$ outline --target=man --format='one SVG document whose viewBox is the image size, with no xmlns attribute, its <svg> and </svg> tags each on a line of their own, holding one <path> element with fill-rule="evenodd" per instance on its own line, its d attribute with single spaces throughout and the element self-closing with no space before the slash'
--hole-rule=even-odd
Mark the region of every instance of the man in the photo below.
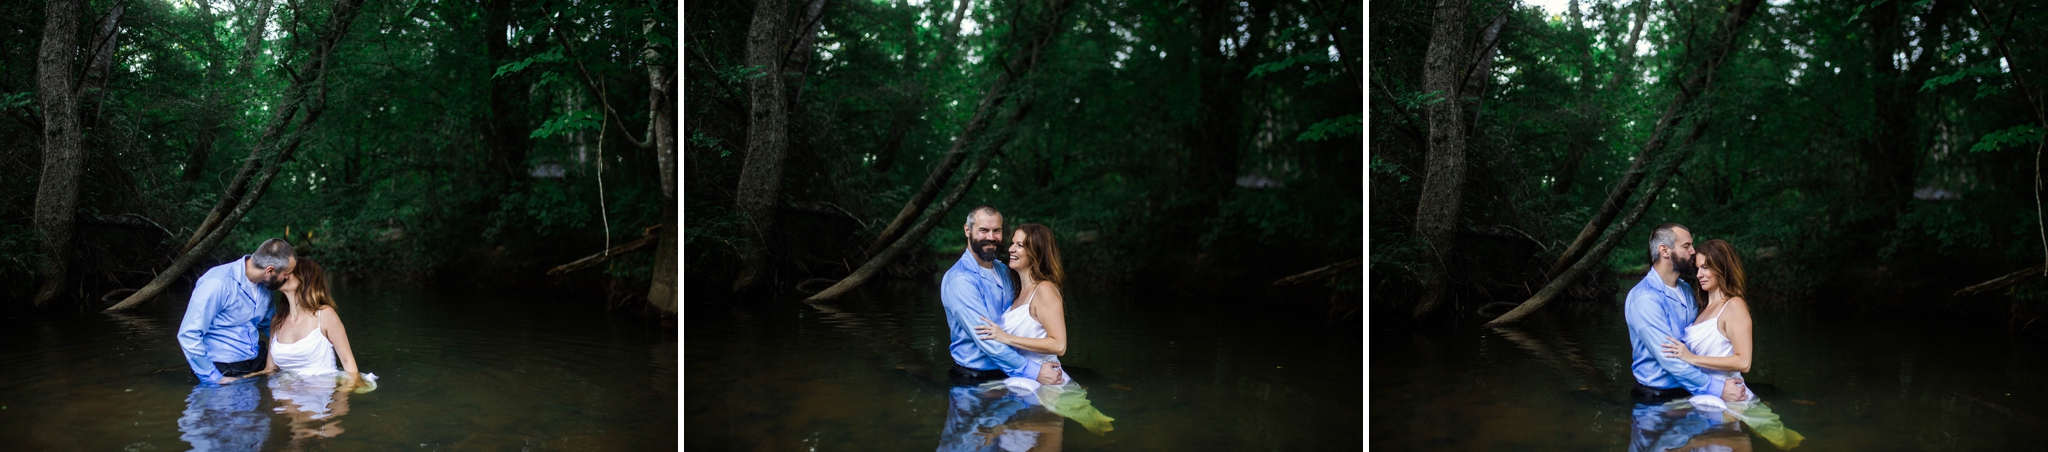
<svg viewBox="0 0 2048 452">
<path fill-rule="evenodd" d="M 1061 383 L 1059 365 L 1056 361 L 1034 366 L 1009 346 L 990 340 L 979 339 L 972 327 L 984 324 L 983 319 L 1000 319 L 1014 299 L 1007 267 L 996 261 L 1004 235 L 1003 218 L 992 206 L 982 205 L 969 210 L 964 230 L 968 245 L 959 261 L 946 272 L 942 280 L 942 299 L 951 338 L 949 350 L 954 362 L 950 374 L 956 383 L 967 384 L 1010 377 L 1031 378 L 1048 385 Z"/>
<path fill-rule="evenodd" d="M 1743 400 L 1747 396 L 1740 378 L 1723 379 L 1707 375 L 1695 366 L 1662 354 L 1660 344 L 1671 338 L 1684 338 L 1683 330 L 1695 320 L 1694 296 L 1691 286 L 1680 280 L 1680 276 L 1695 273 L 1693 239 L 1688 229 L 1675 223 L 1666 223 L 1653 230 L 1650 242 L 1651 271 L 1626 295 L 1625 314 L 1631 343 L 1632 371 L 1636 381 L 1632 393 L 1638 404 L 1656 404 L 1673 399 L 1700 395 L 1715 396 L 1731 402 Z"/>
<path fill-rule="evenodd" d="M 209 269 L 196 283 L 177 334 L 177 338 L 193 372 L 204 385 L 219 384 L 224 377 L 237 377 L 261 370 L 265 365 L 263 334 L 268 332 L 272 316 L 271 291 L 281 285 L 295 268 L 296 260 L 293 246 L 281 239 L 274 238 L 264 241 L 253 254 Z"/>
</svg>

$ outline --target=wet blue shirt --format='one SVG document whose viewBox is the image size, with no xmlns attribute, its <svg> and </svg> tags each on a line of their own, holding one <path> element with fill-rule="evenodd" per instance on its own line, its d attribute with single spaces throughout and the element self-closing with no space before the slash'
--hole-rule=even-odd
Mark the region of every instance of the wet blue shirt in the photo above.
<svg viewBox="0 0 2048 452">
<path fill-rule="evenodd" d="M 270 290 L 251 282 L 247 276 L 245 264 L 249 257 L 245 255 L 240 259 L 211 268 L 197 280 L 176 336 L 192 370 L 206 384 L 217 383 L 222 376 L 213 363 L 232 363 L 257 358 L 263 333 L 268 331 L 272 315 Z"/>
<path fill-rule="evenodd" d="M 971 369 L 982 370 L 1000 369 L 1009 376 L 1036 379 L 1040 368 L 1021 356 L 1011 347 L 995 341 L 979 339 L 972 327 L 987 324 L 981 319 L 998 322 L 1014 300 L 1007 267 L 998 263 L 989 269 L 981 268 L 970 250 L 964 251 L 960 260 L 946 272 L 942 280 L 942 302 L 946 315 L 951 339 L 949 350 L 954 362 Z"/>
<path fill-rule="evenodd" d="M 1676 287 L 1664 285 L 1661 277 L 1653 267 L 1641 282 L 1632 288 L 1626 297 L 1625 312 L 1631 346 L 1632 363 L 1631 370 L 1636 381 L 1646 386 L 1664 389 L 1683 387 L 1694 395 L 1720 396 L 1723 390 L 1724 380 L 1706 374 L 1692 364 L 1663 355 L 1661 345 L 1669 338 L 1684 341 L 1684 329 L 1695 321 L 1694 299 L 1690 286 L 1682 280 L 1676 281 Z"/>
</svg>

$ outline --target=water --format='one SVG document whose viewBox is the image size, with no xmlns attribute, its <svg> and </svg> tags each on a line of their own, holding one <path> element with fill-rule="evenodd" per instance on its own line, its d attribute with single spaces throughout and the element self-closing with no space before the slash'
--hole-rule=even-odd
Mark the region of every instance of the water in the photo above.
<svg viewBox="0 0 2048 452">
<path fill-rule="evenodd" d="M 1039 450 L 1356 450 L 1363 440 L 1363 368 L 1358 317 L 1326 323 L 1327 304 L 1256 295 L 1187 297 L 1078 285 L 1066 289 L 1069 352 L 1062 358 L 1097 409 L 1115 419 L 1112 430 L 1098 436 L 1077 423 L 1033 408 L 1011 405 L 1006 398 L 977 391 L 956 391 L 946 377 L 948 337 L 936 283 L 881 282 L 832 304 L 812 305 L 786 299 L 730 303 L 691 298 L 684 330 L 686 450 L 972 450 L 983 444 L 1005 450 L 1035 446 Z"/>
<path fill-rule="evenodd" d="M 7 320 L 0 327 L 0 407 L 0 450 L 267 450 L 290 449 L 387 450 L 669 450 L 676 449 L 676 332 L 635 315 L 605 313 L 604 301 L 522 293 L 435 291 L 404 287 L 340 286 L 334 291 L 360 369 L 382 377 L 374 393 L 329 395 L 323 414 L 316 403 L 287 403 L 266 384 L 234 384 L 217 388 L 197 388 L 173 336 L 185 306 L 182 293 L 123 314 L 58 313 Z"/>
<path fill-rule="evenodd" d="M 2044 348 L 2037 340 L 2007 336 L 2003 325 L 1924 314 L 1815 314 L 1765 306 L 1756 302 L 1755 355 L 1748 378 L 1789 428 L 1806 436 L 1796 450 L 2035 450 L 2048 441 Z M 1577 309 L 1553 305 L 1517 328 L 1497 331 L 1469 322 L 1463 326 L 1418 331 L 1376 316 L 1371 339 L 1371 445 L 1379 450 L 1631 450 L 1631 439 L 1647 434 L 1634 427 L 1697 417 L 1683 412 L 1637 414 L 1626 395 L 1630 384 L 1628 339 L 1618 297 L 1611 305 Z M 1693 445 L 1720 444 L 1735 450 L 1777 450 L 1776 446 L 1743 428 L 1723 425 L 1690 439 Z M 1672 431 L 1648 430 L 1649 439 Z"/>
</svg>

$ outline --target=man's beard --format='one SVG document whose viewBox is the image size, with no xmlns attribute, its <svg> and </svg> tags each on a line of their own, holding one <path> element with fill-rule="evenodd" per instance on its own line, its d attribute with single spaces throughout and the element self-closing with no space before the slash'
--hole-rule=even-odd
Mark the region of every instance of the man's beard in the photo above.
<svg viewBox="0 0 2048 452">
<path fill-rule="evenodd" d="M 978 258 L 984 261 L 1002 262 L 999 244 L 997 241 L 989 240 L 978 240 L 972 242 L 972 250 Z"/>
<path fill-rule="evenodd" d="M 1697 284 L 1698 268 L 1691 259 L 1674 259 L 1673 266 L 1674 270 L 1679 277 Z"/>
</svg>

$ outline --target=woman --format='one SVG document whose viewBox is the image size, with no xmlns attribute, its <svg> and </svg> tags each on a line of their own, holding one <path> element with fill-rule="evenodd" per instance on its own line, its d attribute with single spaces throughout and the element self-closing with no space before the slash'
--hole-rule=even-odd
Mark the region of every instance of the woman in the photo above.
<svg viewBox="0 0 2048 452">
<path fill-rule="evenodd" d="M 1741 373 L 1750 371 L 1753 356 L 1752 317 L 1745 299 L 1746 277 L 1739 258 L 1731 243 L 1714 238 L 1701 244 L 1695 257 L 1699 289 L 1706 294 L 1707 303 L 1695 324 L 1685 328 L 1686 339 L 1683 344 L 1669 337 L 1663 346 L 1664 354 L 1695 366 L 1714 378 L 1741 378 Z M 1687 402 L 1696 406 L 1723 409 L 1783 449 L 1795 447 L 1804 437 L 1784 427 L 1769 407 L 1759 403 L 1754 393 L 1745 388 L 1746 397 L 1740 402 L 1727 402 L 1712 396 L 1698 396 Z"/>
<path fill-rule="evenodd" d="M 272 321 L 271 341 L 264 370 L 241 377 L 246 378 L 283 372 L 279 377 L 272 380 L 273 385 L 297 386 L 301 381 L 325 388 L 327 383 L 333 383 L 334 391 L 368 392 L 376 388 L 374 373 L 365 378 L 359 373 L 346 332 L 328 289 L 323 267 L 311 259 L 300 259 L 299 264 L 280 288 L 287 298 L 288 310 Z M 224 384 L 234 379 L 223 379 Z"/>
<path fill-rule="evenodd" d="M 1020 226 L 1013 235 L 1008 265 L 1018 275 L 1021 291 L 1017 302 L 1005 313 L 1000 326 L 984 317 L 986 324 L 974 327 L 981 338 L 994 340 L 1014 348 L 1033 365 L 1054 362 L 1067 351 L 1067 331 L 1064 314 L 1064 299 L 1059 289 L 1065 274 L 1051 229 L 1043 225 L 1032 223 Z M 1109 423 L 1113 419 L 1103 415 L 1088 403 L 1085 390 L 1061 369 L 1060 385 L 1042 385 L 1037 380 L 1015 377 L 1000 382 L 1029 403 L 1041 403 L 1051 411 L 1075 420 L 1097 434 L 1111 430 Z"/>
</svg>

